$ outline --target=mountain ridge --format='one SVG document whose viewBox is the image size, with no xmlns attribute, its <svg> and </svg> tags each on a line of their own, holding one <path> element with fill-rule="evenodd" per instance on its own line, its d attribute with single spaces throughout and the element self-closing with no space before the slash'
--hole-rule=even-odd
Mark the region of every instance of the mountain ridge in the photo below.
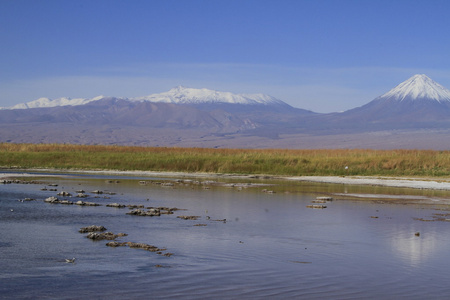
<svg viewBox="0 0 450 300">
<path fill-rule="evenodd" d="M 230 104 L 257 105 L 271 105 L 288 107 L 292 107 L 283 101 L 269 95 L 263 94 L 236 94 L 229 92 L 222 92 L 205 88 L 199 89 L 178 86 L 166 92 L 140 97 L 127 98 L 125 97 L 107 97 L 102 95 L 92 98 L 72 98 L 66 97 L 51 99 L 43 97 L 29 102 L 19 104 L 9 107 L 5 107 L 1 109 L 19 109 L 38 108 L 64 106 L 76 106 L 83 105 L 106 98 L 113 98 L 120 99 L 132 102 L 142 102 L 144 101 L 158 103 L 187 104 L 187 105 L 204 104 L 219 104 L 217 103 Z"/>
<path fill-rule="evenodd" d="M 315 148 L 341 148 L 345 147 L 360 148 L 395 148 L 398 140 L 398 146 L 411 148 L 438 147 L 442 149 L 450 147 L 450 101 L 446 99 L 448 90 L 422 74 L 418 74 L 401 83 L 386 93 L 360 107 L 337 113 L 322 114 L 296 108 L 284 103 L 262 97 L 263 102 L 255 101 L 262 98 L 255 97 L 251 102 L 243 96 L 236 97 L 230 93 L 177 87 L 165 93 L 148 95 L 146 99 L 132 98 L 98 97 L 83 104 L 83 98 L 60 98 L 59 103 L 79 103 L 73 106 L 69 105 L 57 106 L 58 100 L 50 107 L 0 110 L 0 142 L 67 143 L 169 146 L 255 148 Z M 185 101 L 192 92 L 195 96 L 192 101 Z M 34 105 L 45 104 L 46 98 Z M 148 101 L 159 97 L 161 101 Z"/>
</svg>

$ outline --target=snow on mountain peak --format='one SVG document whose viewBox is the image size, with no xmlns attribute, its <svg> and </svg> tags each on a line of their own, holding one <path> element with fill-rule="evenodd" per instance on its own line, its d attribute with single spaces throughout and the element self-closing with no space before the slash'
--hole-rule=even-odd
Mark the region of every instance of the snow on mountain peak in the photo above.
<svg viewBox="0 0 450 300">
<path fill-rule="evenodd" d="M 177 86 L 166 92 L 141 97 L 131 98 L 120 98 L 140 102 L 144 101 L 179 104 L 215 104 L 222 103 L 226 104 L 267 105 L 277 105 L 290 106 L 284 102 L 266 94 L 234 94 L 230 92 L 221 92 L 204 88 L 200 89 Z M 376 99 L 387 99 L 397 101 L 413 101 L 422 99 L 433 100 L 440 102 L 450 102 L 450 91 L 423 74 L 417 74 L 406 80 Z M 106 98 L 103 96 L 98 96 L 93 98 L 77 98 L 73 99 L 64 97 L 55 99 L 41 98 L 30 102 L 18 104 L 8 108 L 0 108 L 1 109 L 19 109 L 82 105 Z"/>
<path fill-rule="evenodd" d="M 39 108 L 48 107 L 67 106 L 71 106 L 82 105 L 94 101 L 104 98 L 104 96 L 99 96 L 91 99 L 79 98 L 72 99 L 64 97 L 55 99 L 44 98 L 40 98 L 36 100 L 30 102 L 18 104 L 14 106 L 10 107 L 10 109 L 16 109 Z"/>
<path fill-rule="evenodd" d="M 284 102 L 268 95 L 260 94 L 235 94 L 228 92 L 221 92 L 204 88 L 200 89 L 190 88 L 178 86 L 166 92 L 156 94 L 152 94 L 148 96 L 135 98 L 131 99 L 134 101 L 144 101 L 157 102 L 181 104 L 196 104 L 217 103 L 240 104 L 262 104 L 266 105 L 271 104 L 285 104 Z"/>
<path fill-rule="evenodd" d="M 189 88 L 181 86 L 178 86 L 166 92 L 151 95 L 143 97 L 129 98 L 120 98 L 123 99 L 127 99 L 131 101 L 144 101 L 168 103 L 181 104 L 205 104 L 210 103 L 247 104 L 260 104 L 267 105 L 271 104 L 286 105 L 286 103 L 271 96 L 263 94 L 235 94 L 228 92 L 222 92 L 211 90 L 205 88 L 201 89 Z M 87 104 L 87 103 L 100 100 L 105 98 L 105 96 L 97 96 L 97 97 L 85 99 L 86 98 L 79 98 L 73 99 L 64 97 L 55 99 L 41 98 L 30 102 L 18 104 L 14 106 L 1 109 L 19 109 L 38 108 L 64 106 L 74 106 Z"/>
<path fill-rule="evenodd" d="M 435 100 L 439 102 L 446 101 L 450 101 L 450 91 L 431 79 L 427 76 L 423 74 L 418 74 L 413 76 L 405 81 L 401 83 L 391 90 L 380 97 L 381 98 L 389 98 L 394 100 L 401 101 L 407 100 L 412 101 L 419 99 L 424 99 Z"/>
</svg>

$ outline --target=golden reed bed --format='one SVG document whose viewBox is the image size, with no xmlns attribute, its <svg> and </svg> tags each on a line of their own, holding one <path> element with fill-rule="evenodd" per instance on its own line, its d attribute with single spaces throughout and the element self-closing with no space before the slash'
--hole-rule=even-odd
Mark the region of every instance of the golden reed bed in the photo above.
<svg viewBox="0 0 450 300">
<path fill-rule="evenodd" d="M 450 169 L 450 151 L 416 150 L 381 150 L 359 149 L 310 150 L 270 149 L 259 150 L 249 149 L 172 148 L 166 147 L 150 147 L 89 145 L 47 144 L 22 144 L 0 143 L 0 168 L 37 168 L 103 170 L 120 170 L 192 172 L 243 174 L 264 174 L 294 176 L 336 176 L 349 175 L 372 176 L 424 176 L 437 177 L 448 176 Z"/>
</svg>

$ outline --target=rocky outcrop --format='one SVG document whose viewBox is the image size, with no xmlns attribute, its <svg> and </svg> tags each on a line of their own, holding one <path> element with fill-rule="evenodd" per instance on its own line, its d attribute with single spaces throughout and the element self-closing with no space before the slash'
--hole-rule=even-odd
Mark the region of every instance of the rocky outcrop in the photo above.
<svg viewBox="0 0 450 300">
<path fill-rule="evenodd" d="M 92 225 L 91 226 L 83 227 L 79 230 L 80 233 L 95 232 L 102 232 L 107 230 L 104 226 Z"/>
<path fill-rule="evenodd" d="M 95 241 L 104 240 L 114 240 L 119 237 L 127 236 L 127 234 L 125 233 L 121 233 L 115 234 L 111 232 L 105 232 L 101 233 L 95 232 L 90 232 L 86 237 L 92 240 L 97 240 Z"/>
<path fill-rule="evenodd" d="M 150 217 L 156 216 L 160 216 L 161 214 L 159 209 L 150 209 L 146 211 L 141 209 L 135 209 L 125 214 L 131 215 L 144 216 L 152 216 Z"/>
<path fill-rule="evenodd" d="M 80 200 L 80 201 L 75 202 L 76 205 L 85 206 L 100 206 L 100 204 L 92 202 L 85 202 Z"/>
</svg>

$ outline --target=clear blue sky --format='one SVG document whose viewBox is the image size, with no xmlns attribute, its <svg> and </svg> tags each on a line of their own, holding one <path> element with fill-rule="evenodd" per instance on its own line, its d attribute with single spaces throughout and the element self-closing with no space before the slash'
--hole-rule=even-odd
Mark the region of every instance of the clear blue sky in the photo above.
<svg viewBox="0 0 450 300">
<path fill-rule="evenodd" d="M 320 112 L 340 111 L 363 105 L 415 74 L 423 73 L 450 89 L 450 1 L 440 0 L 237 0 L 0 0 L 0 106 L 9 106 L 43 97 L 91 98 L 99 95 L 135 97 L 166 91 L 178 85 L 239 93 L 267 93 L 297 107 Z"/>
</svg>

